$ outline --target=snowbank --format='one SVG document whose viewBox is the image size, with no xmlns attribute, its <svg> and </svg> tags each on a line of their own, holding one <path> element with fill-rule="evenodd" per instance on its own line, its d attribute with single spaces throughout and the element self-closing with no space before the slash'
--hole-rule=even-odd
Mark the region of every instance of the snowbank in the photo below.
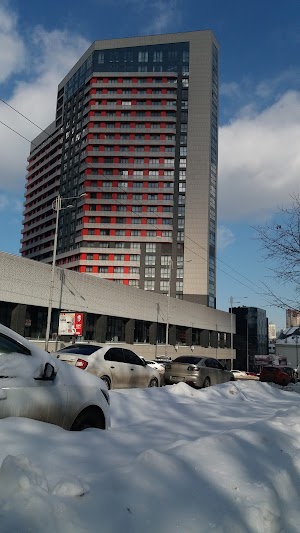
<svg viewBox="0 0 300 533">
<path fill-rule="evenodd" d="M 1 532 L 91 532 L 170 533 L 176 531 L 183 533 L 241 533 L 245 532 L 272 533 L 299 531 L 300 517 L 300 427 L 299 416 L 300 396 L 293 391 L 262 383 L 249 381 L 245 382 L 232 382 L 198 391 L 182 383 L 157 389 L 120 390 L 111 392 L 112 427 L 109 431 L 89 430 L 79 433 L 71 433 L 54 426 L 26 419 L 5 419 L 0 421 L 0 500 Z"/>
</svg>

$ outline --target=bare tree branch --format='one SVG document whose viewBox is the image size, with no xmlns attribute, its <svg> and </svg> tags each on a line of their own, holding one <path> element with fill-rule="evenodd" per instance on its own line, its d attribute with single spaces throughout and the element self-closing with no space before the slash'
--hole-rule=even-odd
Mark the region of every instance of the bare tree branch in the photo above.
<svg viewBox="0 0 300 533">
<path fill-rule="evenodd" d="M 256 239 L 260 240 L 262 245 L 264 259 L 270 264 L 270 269 L 273 273 L 274 277 L 286 284 L 290 285 L 295 292 L 295 301 L 293 306 L 287 304 L 287 307 L 299 309 L 299 305 L 298 298 L 300 294 L 300 197 L 298 193 L 291 196 L 291 204 L 288 208 L 280 207 L 275 215 L 275 220 L 272 224 L 267 223 L 263 226 L 257 226 L 254 228 L 256 232 Z M 279 301 L 276 296 L 268 287 L 269 295 L 273 297 L 273 301 Z"/>
</svg>

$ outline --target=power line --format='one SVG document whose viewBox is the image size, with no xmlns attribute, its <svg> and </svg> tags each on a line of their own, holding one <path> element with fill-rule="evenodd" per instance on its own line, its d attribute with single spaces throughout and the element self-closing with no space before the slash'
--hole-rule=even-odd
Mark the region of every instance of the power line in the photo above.
<svg viewBox="0 0 300 533">
<path fill-rule="evenodd" d="M 30 119 L 15 108 L 10 104 L 4 100 L 5 99 L 0 98 L 0 101 L 10 108 L 25 119 L 33 125 L 39 129 L 40 129 L 40 131 L 47 133 L 45 130 Z"/>
<path fill-rule="evenodd" d="M 31 141 L 17 131 L 0 120 L 0 123 L 16 134 L 30 143 L 31 143 Z"/>
</svg>

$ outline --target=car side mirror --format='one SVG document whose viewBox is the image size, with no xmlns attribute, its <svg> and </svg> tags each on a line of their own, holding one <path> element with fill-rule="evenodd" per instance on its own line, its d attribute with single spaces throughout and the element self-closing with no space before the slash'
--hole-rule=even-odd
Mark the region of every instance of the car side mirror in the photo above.
<svg viewBox="0 0 300 533">
<path fill-rule="evenodd" d="M 52 381 L 55 379 L 56 375 L 55 369 L 48 361 L 45 365 L 42 377 L 42 380 L 47 381 Z"/>
</svg>

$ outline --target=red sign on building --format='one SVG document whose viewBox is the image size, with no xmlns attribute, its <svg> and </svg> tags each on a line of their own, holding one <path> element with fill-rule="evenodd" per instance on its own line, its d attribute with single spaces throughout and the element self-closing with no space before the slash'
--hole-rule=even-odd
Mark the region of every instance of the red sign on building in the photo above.
<svg viewBox="0 0 300 533">
<path fill-rule="evenodd" d="M 82 336 L 83 330 L 83 313 L 75 313 L 74 327 L 76 336 Z"/>
</svg>

